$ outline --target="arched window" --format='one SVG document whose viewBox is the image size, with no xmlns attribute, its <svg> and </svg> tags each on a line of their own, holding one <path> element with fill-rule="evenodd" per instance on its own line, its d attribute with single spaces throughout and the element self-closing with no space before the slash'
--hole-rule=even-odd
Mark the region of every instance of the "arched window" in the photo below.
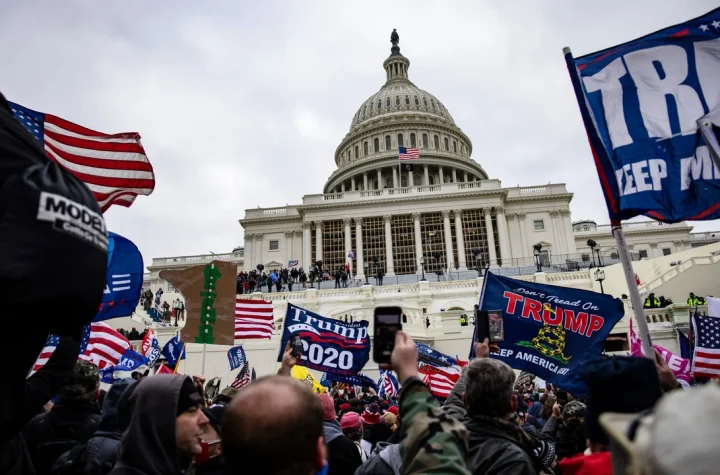
<svg viewBox="0 0 720 475">
<path fill-rule="evenodd" d="M 390 108 L 391 104 L 391 98 L 388 96 L 386 99 L 386 107 L 389 108 Z"/>
<path fill-rule="evenodd" d="M 352 151 L 350 148 L 348 151 L 348 160 L 351 161 L 352 159 Z"/>
<path fill-rule="evenodd" d="M 356 144 L 355 149 L 355 155 L 356 159 L 359 158 L 359 148 Z"/>
<path fill-rule="evenodd" d="M 396 96 L 396 106 L 400 106 L 400 96 Z"/>
<path fill-rule="evenodd" d="M 428 138 L 427 134 L 422 134 L 422 144 L 423 148 L 428 148 Z"/>
<path fill-rule="evenodd" d="M 405 96 L 405 103 L 406 105 L 410 105 L 410 100 L 409 96 Z"/>
<path fill-rule="evenodd" d="M 434 177 L 433 175 L 429 175 L 429 185 L 434 185 Z"/>
<path fill-rule="evenodd" d="M 457 145 L 456 141 L 453 141 L 453 152 L 456 153 L 457 153 Z"/>
<path fill-rule="evenodd" d="M 382 103 L 381 99 L 378 99 L 377 106 L 378 111 L 380 111 L 382 107 Z"/>
<path fill-rule="evenodd" d="M 433 99 L 431 99 L 431 103 L 433 111 L 437 108 L 436 107 L 435 103 Z"/>
<path fill-rule="evenodd" d="M 398 134 L 398 147 L 404 147 L 403 134 Z"/>
<path fill-rule="evenodd" d="M 391 150 L 391 137 L 388 135 L 386 135 L 385 140 L 385 151 L 387 151 Z"/>
<path fill-rule="evenodd" d="M 436 135 L 434 135 L 434 147 L 435 149 L 439 149 L 440 148 L 439 141 L 439 137 Z"/>
<path fill-rule="evenodd" d="M 369 145 L 367 141 L 365 141 L 363 145 L 363 155 L 366 156 L 369 154 Z"/>
<path fill-rule="evenodd" d="M 379 140 L 380 139 L 376 138 L 374 140 L 374 151 L 375 153 L 379 153 L 380 151 Z"/>
<path fill-rule="evenodd" d="M 413 133 L 411 133 L 410 136 L 410 147 L 412 148 L 416 148 L 416 135 Z"/>
<path fill-rule="evenodd" d="M 428 107 L 428 105 L 427 98 L 425 97 L 423 97 L 424 106 L 427 107 Z"/>
<path fill-rule="evenodd" d="M 419 106 L 419 100 L 417 96 L 414 96 L 414 101 L 416 106 Z"/>
<path fill-rule="evenodd" d="M 401 187 L 408 187 L 408 183 L 407 174 L 405 173 L 403 173 L 401 177 Z"/>
<path fill-rule="evenodd" d="M 449 143 L 448 138 L 444 138 L 444 149 L 447 151 L 449 151 Z"/>
<path fill-rule="evenodd" d="M 413 177 L 413 185 L 416 186 L 420 186 L 422 185 L 422 181 L 420 175 L 416 174 L 414 174 Z"/>
<path fill-rule="evenodd" d="M 391 177 L 387 177 L 385 183 L 385 188 L 392 188 L 393 186 L 393 182 Z"/>
</svg>

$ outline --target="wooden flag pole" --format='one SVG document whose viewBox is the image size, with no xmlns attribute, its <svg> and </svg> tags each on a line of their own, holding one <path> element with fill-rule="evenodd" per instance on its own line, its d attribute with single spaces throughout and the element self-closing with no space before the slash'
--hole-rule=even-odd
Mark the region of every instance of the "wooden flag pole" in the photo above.
<svg viewBox="0 0 720 475">
<path fill-rule="evenodd" d="M 619 256 L 629 290 L 629 294 L 634 314 L 638 329 L 638 334 L 642 342 L 642 349 L 645 356 L 654 360 L 654 352 L 644 311 L 643 301 L 635 278 L 635 274 L 632 265 L 631 255 L 626 242 L 622 226 L 614 222 L 612 226 L 612 231 L 616 241 Z"/>
<path fill-rule="evenodd" d="M 181 360 L 182 360 L 182 356 L 185 352 L 185 347 L 186 345 L 183 341 L 183 345 L 182 350 L 174 368 L 173 373 L 176 374 L 177 374 Z"/>
</svg>

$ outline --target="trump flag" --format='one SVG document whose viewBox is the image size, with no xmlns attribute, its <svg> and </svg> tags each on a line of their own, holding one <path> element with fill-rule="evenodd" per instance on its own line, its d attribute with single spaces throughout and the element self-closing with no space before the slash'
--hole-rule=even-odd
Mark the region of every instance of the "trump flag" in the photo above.
<svg viewBox="0 0 720 475">
<path fill-rule="evenodd" d="M 133 242 L 116 233 L 108 232 L 108 265 L 106 277 L 106 287 L 103 295 L 103 299 L 98 312 L 93 321 L 100 321 L 120 317 L 130 316 L 138 305 L 143 281 L 143 261 L 141 253 Z"/>
<path fill-rule="evenodd" d="M 498 344 L 501 352 L 490 355 L 516 369 L 527 371 L 577 396 L 582 396 L 586 391 L 575 371 L 588 361 L 600 357 L 604 341 L 614 326 L 625 315 L 622 301 L 611 296 L 584 290 L 527 282 L 495 275 L 487 272 L 479 306 L 479 310 L 502 311 L 505 341 Z M 474 357 L 474 349 L 471 343 L 471 357 Z"/>
<path fill-rule="evenodd" d="M 665 222 L 676 222 L 684 220 L 707 220 L 720 218 L 720 172 L 717 159 L 719 146 L 716 133 L 720 124 L 720 8 L 698 18 L 666 28 L 629 42 L 577 58 L 566 48 L 565 58 L 587 133 L 611 220 L 617 221 L 643 215 Z"/>
<path fill-rule="evenodd" d="M 334 319 L 325 317 L 294 305 L 288 304 L 280 350 L 278 356 L 278 362 L 282 361 L 283 354 L 291 335 L 297 334 L 301 337 L 304 350 L 298 364 L 315 370 L 343 375 L 353 375 L 359 373 L 369 359 L 370 351 L 370 339 L 368 335 L 368 328 L 369 322 L 365 321 L 347 323 Z"/>
</svg>

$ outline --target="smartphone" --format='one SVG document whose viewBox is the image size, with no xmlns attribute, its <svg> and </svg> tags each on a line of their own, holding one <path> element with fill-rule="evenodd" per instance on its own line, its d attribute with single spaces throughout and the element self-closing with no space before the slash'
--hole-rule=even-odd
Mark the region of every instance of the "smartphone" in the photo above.
<svg viewBox="0 0 720 475">
<path fill-rule="evenodd" d="M 558 390 L 556 394 L 557 399 L 557 403 L 561 405 L 561 406 L 565 405 L 568 401 L 568 399 L 567 392 L 562 390 Z"/>
<path fill-rule="evenodd" d="M 499 343 L 504 342 L 504 333 L 503 310 L 476 310 L 476 341 L 482 343 L 486 337 L 489 339 L 489 343 Z"/>
<path fill-rule="evenodd" d="M 301 338 L 298 334 L 293 334 L 290 338 L 291 353 L 293 357 L 297 358 L 302 354 L 304 350 Z"/>
<path fill-rule="evenodd" d="M 374 342 L 373 357 L 374 361 L 381 364 L 386 363 L 390 363 L 391 356 L 394 346 L 395 339 L 397 331 L 402 330 L 402 309 L 399 307 L 377 307 L 374 312 Z"/>
</svg>

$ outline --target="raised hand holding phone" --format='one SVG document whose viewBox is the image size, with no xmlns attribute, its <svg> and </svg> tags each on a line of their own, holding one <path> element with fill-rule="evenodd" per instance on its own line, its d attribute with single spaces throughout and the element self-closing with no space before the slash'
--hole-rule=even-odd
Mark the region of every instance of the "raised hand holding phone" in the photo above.
<svg viewBox="0 0 720 475">
<path fill-rule="evenodd" d="M 402 309 L 399 307 L 376 307 L 374 314 L 374 330 L 373 353 L 373 360 L 379 364 L 390 364 L 392 355 L 396 340 L 396 335 L 402 328 Z"/>
</svg>

